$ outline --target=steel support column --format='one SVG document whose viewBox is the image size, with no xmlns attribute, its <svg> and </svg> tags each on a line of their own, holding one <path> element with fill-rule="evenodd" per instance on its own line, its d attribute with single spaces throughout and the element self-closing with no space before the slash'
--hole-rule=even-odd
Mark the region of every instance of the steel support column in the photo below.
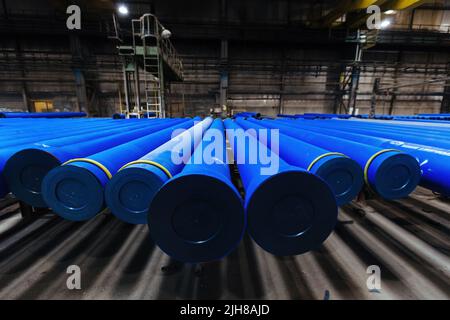
<svg viewBox="0 0 450 320">
<path fill-rule="evenodd" d="M 447 65 L 447 67 L 448 73 L 447 71 L 448 78 L 445 82 L 444 85 L 443 98 L 442 100 L 440 112 L 443 113 L 450 113 L 450 61 Z"/>
<path fill-rule="evenodd" d="M 376 111 L 376 106 L 378 90 L 380 83 L 381 78 L 376 78 L 374 82 L 374 83 L 371 100 L 371 105 L 370 109 L 369 118 L 374 118 Z"/>
<path fill-rule="evenodd" d="M 219 108 L 216 110 L 214 110 L 215 113 L 224 115 L 224 111 L 227 109 L 228 99 L 228 82 L 229 78 L 228 67 L 228 40 L 221 40 L 220 63 L 220 77 L 219 100 Z"/>
<path fill-rule="evenodd" d="M 82 69 L 83 61 L 83 57 L 80 40 L 77 35 L 70 35 L 70 48 L 72 55 L 73 72 L 74 76 L 77 101 L 77 106 L 79 111 L 89 113 L 89 108 L 87 94 L 85 77 Z"/>
<path fill-rule="evenodd" d="M 23 101 L 24 109 L 28 111 L 29 112 L 33 112 L 34 110 L 30 104 L 30 102 L 28 96 L 28 89 L 26 81 L 25 64 L 22 53 L 22 51 L 19 38 L 16 38 L 15 43 L 15 48 L 17 60 L 19 61 L 20 67 L 20 72 L 22 80 L 21 83 L 21 93 Z"/>
</svg>

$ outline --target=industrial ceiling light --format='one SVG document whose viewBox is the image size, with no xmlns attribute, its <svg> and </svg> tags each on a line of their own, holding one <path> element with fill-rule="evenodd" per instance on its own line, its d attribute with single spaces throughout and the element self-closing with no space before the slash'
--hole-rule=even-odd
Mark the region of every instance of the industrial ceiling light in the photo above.
<svg viewBox="0 0 450 320">
<path fill-rule="evenodd" d="M 381 23 L 380 27 L 384 29 L 385 28 L 387 28 L 390 24 L 391 26 L 391 21 L 386 19 L 387 20 L 383 20 Z"/>
<path fill-rule="evenodd" d="M 161 33 L 161 37 L 164 39 L 167 39 L 171 37 L 171 32 L 167 29 L 163 29 Z"/>
<path fill-rule="evenodd" d="M 385 11 L 385 14 L 390 15 L 396 14 L 396 10 L 394 10 L 390 9 L 390 10 Z"/>
<path fill-rule="evenodd" d="M 118 12 L 122 15 L 128 15 L 129 11 L 127 6 L 124 4 L 119 4 L 118 8 Z"/>
</svg>

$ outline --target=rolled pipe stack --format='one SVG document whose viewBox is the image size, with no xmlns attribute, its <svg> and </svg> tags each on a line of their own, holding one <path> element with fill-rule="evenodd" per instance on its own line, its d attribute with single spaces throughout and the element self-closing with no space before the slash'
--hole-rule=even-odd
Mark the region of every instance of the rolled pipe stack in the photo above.
<svg viewBox="0 0 450 320">
<path fill-rule="evenodd" d="M 283 160 L 292 165 L 300 167 L 311 172 L 320 177 L 329 184 L 336 198 L 337 204 L 341 206 L 351 201 L 358 195 L 362 188 L 364 183 L 362 170 L 358 163 L 342 153 L 333 152 L 299 140 L 280 132 L 279 139 L 278 153 Z M 241 119 L 237 119 L 235 122 L 245 129 L 253 129 L 256 135 L 263 130 L 268 130 L 260 122 Z M 267 145 L 270 146 L 275 143 L 271 138 L 271 134 L 267 134 Z"/>
<path fill-rule="evenodd" d="M 345 154 L 354 160 L 359 163 L 364 173 L 364 179 L 368 188 L 375 193 L 384 198 L 390 200 L 402 198 L 407 196 L 415 189 L 419 182 L 421 177 L 420 167 L 418 162 L 413 156 L 392 148 L 385 149 L 345 139 L 339 137 L 318 132 L 300 124 L 313 122 L 319 120 L 263 120 L 259 122 L 269 128 L 278 129 L 285 134 L 305 142 L 310 143 L 333 152 L 340 152 Z"/>
<path fill-rule="evenodd" d="M 420 185 L 431 190 L 442 194 L 446 196 L 450 196 L 450 181 L 448 178 L 450 175 L 450 126 L 419 125 L 411 125 L 387 123 L 386 124 L 373 121 L 319 120 L 309 121 L 295 120 L 291 122 L 283 121 L 283 123 L 303 129 L 336 137 L 384 149 L 395 149 L 403 152 L 415 158 L 419 162 L 421 173 Z"/>
<path fill-rule="evenodd" d="M 247 214 L 248 232 L 255 242 L 265 250 L 273 254 L 281 256 L 302 254 L 320 246 L 332 232 L 337 220 L 337 205 L 335 197 L 329 185 L 320 178 L 301 168 L 289 165 L 253 136 L 245 133 L 243 129 L 229 118 L 224 122 L 227 130 L 227 134 L 242 181 L 246 193 L 244 205 Z M 278 164 L 274 167 L 266 167 L 261 157 L 257 157 L 254 162 L 250 161 L 252 145 L 273 160 L 271 165 Z"/>
<path fill-rule="evenodd" d="M 41 188 L 41 184 L 46 174 L 52 169 L 71 159 L 85 157 L 108 149 L 121 144 L 146 135 L 169 127 L 175 124 L 188 121 L 187 119 L 175 119 L 161 122 L 150 122 L 143 126 L 140 125 L 133 130 L 128 127 L 121 127 L 119 131 L 103 130 L 98 130 L 95 134 L 91 129 L 86 133 L 75 131 L 77 134 L 55 139 L 42 141 L 29 145 L 23 145 L 6 149 L 0 151 L 6 161 L 3 170 L 3 174 L 11 191 L 17 198 L 34 207 L 45 207 L 46 204 L 42 197 Z"/>
<path fill-rule="evenodd" d="M 181 121 L 171 122 L 166 126 L 148 132 L 144 135 L 135 139 L 130 139 L 126 142 L 83 158 L 73 158 L 56 167 L 46 174 L 42 182 L 42 196 L 45 202 L 56 213 L 68 220 L 81 221 L 91 219 L 105 209 L 104 190 L 107 183 L 120 168 L 131 161 L 138 159 L 145 154 L 171 139 L 174 130 L 190 128 L 194 124 L 193 120 L 182 119 Z"/>
<path fill-rule="evenodd" d="M 86 117 L 87 115 L 86 113 L 82 112 L 39 112 L 35 113 L 23 112 L 0 112 L 0 118 L 69 118 Z"/>
<path fill-rule="evenodd" d="M 49 207 L 65 220 L 82 221 L 92 219 L 109 207 L 115 216 L 126 223 L 147 225 L 151 237 L 157 246 L 175 260 L 191 263 L 206 262 L 221 259 L 236 249 L 246 232 L 264 250 L 278 256 L 302 254 L 319 247 L 333 231 L 337 221 L 337 207 L 353 201 L 365 183 L 368 190 L 388 201 L 408 196 L 418 184 L 444 195 L 450 195 L 450 126 L 445 123 L 367 120 L 336 116 L 332 114 L 310 114 L 259 120 L 250 113 L 244 113 L 234 119 L 188 118 L 166 119 L 82 119 L 12 118 L 0 119 L 0 134 L 7 138 L 0 141 L 0 197 L 12 190 L 18 199 L 35 207 Z M 245 193 L 243 197 L 234 183 L 229 164 L 234 160 Z M 228 159 L 227 140 L 233 156 Z"/>
</svg>

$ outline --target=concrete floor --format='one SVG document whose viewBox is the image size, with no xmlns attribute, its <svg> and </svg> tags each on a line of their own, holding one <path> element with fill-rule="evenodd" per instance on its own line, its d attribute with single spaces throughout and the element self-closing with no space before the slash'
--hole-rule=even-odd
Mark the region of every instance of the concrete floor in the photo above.
<svg viewBox="0 0 450 320">
<path fill-rule="evenodd" d="M 397 201 L 370 200 L 364 203 L 355 202 L 341 209 L 337 228 L 319 250 L 295 257 L 278 258 L 263 251 L 247 237 L 235 252 L 221 261 L 198 266 L 178 265 L 153 245 L 147 234 L 147 226 L 132 226 L 119 221 L 109 214 L 103 214 L 85 223 L 66 222 L 50 212 L 30 219 L 22 219 L 18 204 L 13 202 L 0 204 L 0 255 L 0 299 L 289 299 L 450 299 L 450 201 L 440 199 L 427 190 L 419 188 L 409 198 Z M 366 285 L 367 275 L 366 270 L 369 265 L 378 265 L 381 269 L 381 290 L 370 292 Z M 82 290 L 67 290 L 67 267 L 74 264 L 81 268 Z"/>
</svg>

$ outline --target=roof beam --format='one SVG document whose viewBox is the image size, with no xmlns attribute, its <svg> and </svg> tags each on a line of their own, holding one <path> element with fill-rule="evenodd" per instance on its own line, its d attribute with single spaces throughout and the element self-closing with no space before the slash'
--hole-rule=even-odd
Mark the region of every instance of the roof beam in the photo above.
<svg viewBox="0 0 450 320">
<path fill-rule="evenodd" d="M 382 9 L 387 10 L 399 10 L 412 9 L 426 3 L 431 3 L 434 1 L 428 0 L 388 0 L 382 7 Z"/>
<path fill-rule="evenodd" d="M 321 25 L 327 27 L 331 26 L 335 21 L 345 14 L 354 11 L 364 10 L 365 9 L 372 5 L 381 5 L 388 0 L 344 0 L 340 1 L 339 5 L 330 12 L 324 17 L 321 20 Z"/>
<path fill-rule="evenodd" d="M 395 10 L 397 11 L 415 8 L 423 4 L 434 2 L 431 0 L 390 0 L 386 1 L 383 1 L 383 3 L 377 3 L 381 8 L 381 12 L 384 12 L 388 10 Z M 348 27 L 352 28 L 356 28 L 361 26 L 366 22 L 368 15 L 365 11 L 355 14 L 352 18 L 347 19 L 346 23 Z"/>
</svg>

